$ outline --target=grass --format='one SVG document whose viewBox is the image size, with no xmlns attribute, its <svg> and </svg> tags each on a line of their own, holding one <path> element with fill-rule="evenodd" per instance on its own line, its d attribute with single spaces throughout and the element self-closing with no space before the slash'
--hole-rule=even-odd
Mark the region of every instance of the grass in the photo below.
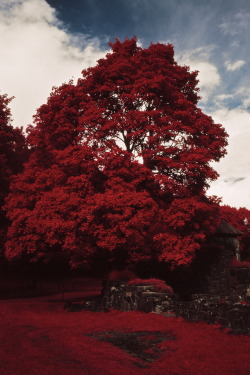
<svg viewBox="0 0 250 375">
<path fill-rule="evenodd" d="M 248 375 L 250 371 L 250 336 L 237 336 L 229 335 L 217 326 L 210 326 L 204 323 L 195 323 L 187 322 L 180 318 L 167 317 L 152 313 L 109 311 L 111 312 L 92 312 L 88 311 L 74 312 L 68 312 L 63 308 L 64 304 L 61 300 L 61 294 L 31 298 L 1 300 L 0 305 L 0 374 L 5 375 L 105 375 L 153 375 L 229 375 Z M 100 293 L 100 285 L 92 286 L 88 280 L 88 284 L 81 293 L 66 293 L 65 299 L 74 299 Z"/>
</svg>

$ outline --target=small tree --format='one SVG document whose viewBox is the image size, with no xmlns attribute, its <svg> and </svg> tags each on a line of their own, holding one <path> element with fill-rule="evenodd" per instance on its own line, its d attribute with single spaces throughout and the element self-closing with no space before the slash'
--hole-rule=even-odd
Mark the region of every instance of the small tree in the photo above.
<svg viewBox="0 0 250 375">
<path fill-rule="evenodd" d="M 35 117 L 35 125 L 29 128 L 28 139 L 32 153 L 23 173 L 14 179 L 7 203 L 8 215 L 12 222 L 6 253 L 9 259 L 25 253 L 36 259 L 40 257 L 47 259 L 54 253 L 60 254 L 70 261 L 71 265 L 90 264 L 100 257 L 115 262 L 133 262 L 150 259 L 167 262 L 173 266 L 190 264 L 201 244 L 216 225 L 217 206 L 215 200 L 206 198 L 205 191 L 209 184 L 217 175 L 210 165 L 211 160 L 217 161 L 225 154 L 226 136 L 224 129 L 198 108 L 197 72 L 190 72 L 188 67 L 181 67 L 175 61 L 172 45 L 152 44 L 146 49 L 137 46 L 136 38 L 111 44 L 112 51 L 94 67 L 83 71 L 83 77 L 75 84 L 71 82 L 53 90 L 46 104 L 39 108 Z"/>
<path fill-rule="evenodd" d="M 1 178 L 0 189 L 0 253 L 3 254 L 3 249 L 6 238 L 6 232 L 8 224 L 5 211 L 3 209 L 5 199 L 9 192 L 9 187 L 11 176 L 21 171 L 25 156 L 26 153 L 25 140 L 21 129 L 15 128 L 11 125 L 11 113 L 8 106 L 11 99 L 6 96 L 8 95 L 0 95 L 0 174 Z"/>
</svg>

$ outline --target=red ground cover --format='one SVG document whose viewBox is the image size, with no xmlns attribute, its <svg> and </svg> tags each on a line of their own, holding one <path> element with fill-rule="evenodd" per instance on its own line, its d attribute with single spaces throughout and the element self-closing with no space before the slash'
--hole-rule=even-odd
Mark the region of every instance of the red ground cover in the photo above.
<svg viewBox="0 0 250 375">
<path fill-rule="evenodd" d="M 146 314 L 139 312 L 128 312 L 112 311 L 107 313 L 103 312 L 68 312 L 64 309 L 59 295 L 55 296 L 27 299 L 5 300 L 0 303 L 0 374 L 5 375 L 119 375 L 136 375 L 140 374 L 153 375 L 248 375 L 250 371 L 250 337 L 228 335 L 218 327 L 208 325 L 204 323 L 193 323 L 187 322 L 180 318 L 172 318 L 154 314 Z M 162 349 L 166 349 L 154 362 L 141 366 L 141 361 L 125 351 L 107 342 L 97 340 L 93 334 L 100 332 L 133 332 L 144 331 L 153 332 L 157 331 L 166 332 L 170 331 L 176 336 L 176 340 L 167 340 L 160 343 Z M 65 299 L 72 298 L 73 294 L 68 294 Z"/>
</svg>

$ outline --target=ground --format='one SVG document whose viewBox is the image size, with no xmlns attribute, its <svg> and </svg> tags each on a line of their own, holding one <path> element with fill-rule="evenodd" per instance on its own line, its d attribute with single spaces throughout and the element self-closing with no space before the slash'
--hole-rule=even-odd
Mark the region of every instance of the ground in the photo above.
<svg viewBox="0 0 250 375">
<path fill-rule="evenodd" d="M 70 312 L 64 309 L 65 302 L 60 293 L 48 296 L 17 299 L 5 299 L 0 302 L 0 374 L 5 375 L 127 375 L 136 375 L 140 374 L 151 375 L 218 375 L 248 375 L 250 371 L 250 337 L 229 335 L 218 326 L 210 326 L 204 323 L 195 323 L 187 322 L 180 318 L 168 317 L 152 313 L 109 311 L 111 312 L 94 312 L 88 311 Z M 91 285 L 87 284 L 80 293 L 73 292 L 65 294 L 64 300 L 72 300 L 100 293 L 100 284 Z"/>
</svg>

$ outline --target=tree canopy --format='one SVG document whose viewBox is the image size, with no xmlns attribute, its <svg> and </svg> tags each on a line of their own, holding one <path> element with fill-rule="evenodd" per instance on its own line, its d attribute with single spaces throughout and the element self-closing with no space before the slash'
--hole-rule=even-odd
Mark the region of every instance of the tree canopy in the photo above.
<svg viewBox="0 0 250 375">
<path fill-rule="evenodd" d="M 178 65 L 174 59 L 173 45 L 152 44 L 146 49 L 139 47 L 135 38 L 121 42 L 117 40 L 111 45 L 112 50 L 94 67 L 84 70 L 76 85 L 72 81 L 53 90 L 47 102 L 38 109 L 34 119 L 34 125 L 28 128 L 28 140 L 31 150 L 30 158 L 22 173 L 14 178 L 6 206 L 12 224 L 9 230 L 6 254 L 9 259 L 27 254 L 31 259 L 49 259 L 57 254 L 68 259 L 72 267 L 91 264 L 97 256 L 111 261 L 133 262 L 152 259 L 170 263 L 172 267 L 189 264 L 205 239 L 214 229 L 217 223 L 215 218 L 218 208 L 215 199 L 207 197 L 205 192 L 211 181 L 217 179 L 217 174 L 210 165 L 210 161 L 217 161 L 224 156 L 227 136 L 224 129 L 198 108 L 197 72 L 191 72 L 188 67 Z"/>
</svg>

